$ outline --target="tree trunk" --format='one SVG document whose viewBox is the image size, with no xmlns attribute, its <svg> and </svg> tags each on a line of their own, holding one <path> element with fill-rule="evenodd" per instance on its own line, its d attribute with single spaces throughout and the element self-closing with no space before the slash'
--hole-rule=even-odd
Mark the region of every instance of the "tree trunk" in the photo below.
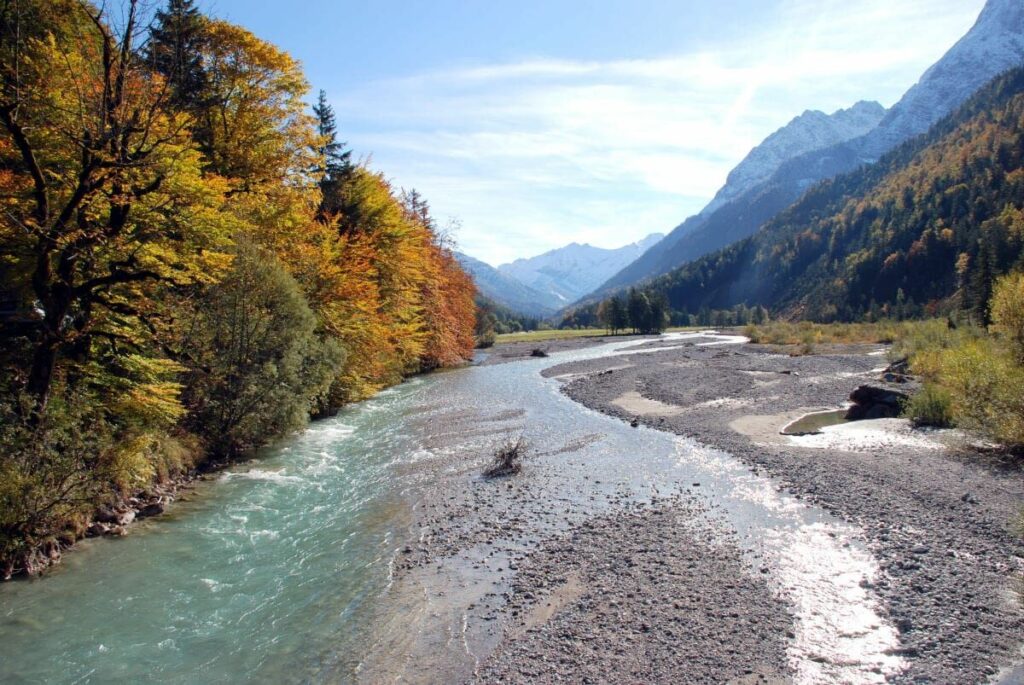
<svg viewBox="0 0 1024 685">
<path fill-rule="evenodd" d="M 57 344 L 49 340 L 44 340 L 34 350 L 32 363 L 26 386 L 26 391 L 33 400 L 33 420 L 38 420 L 45 412 L 50 392 L 57 356 Z"/>
</svg>

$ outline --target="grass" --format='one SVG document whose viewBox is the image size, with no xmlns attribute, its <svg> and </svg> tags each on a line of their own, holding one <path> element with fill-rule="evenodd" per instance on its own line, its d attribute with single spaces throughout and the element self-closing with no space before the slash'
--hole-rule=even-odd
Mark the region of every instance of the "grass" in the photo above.
<svg viewBox="0 0 1024 685">
<path fill-rule="evenodd" d="M 800 345 L 804 354 L 813 353 L 814 345 L 834 343 L 854 343 L 871 344 L 892 343 L 900 334 L 902 329 L 912 324 L 908 322 L 846 323 L 820 324 L 808 322 L 793 323 L 782 321 L 776 321 L 762 325 L 750 325 L 744 329 L 744 334 L 755 343 L 781 345 Z"/>
<path fill-rule="evenodd" d="M 589 328 L 587 329 L 557 329 L 501 334 L 496 337 L 496 343 L 537 342 L 594 337 L 612 337 L 605 328 Z M 671 328 L 665 332 L 671 332 L 687 330 L 697 330 L 699 329 Z M 632 335 L 631 331 L 625 331 L 618 334 L 619 336 Z"/>
</svg>

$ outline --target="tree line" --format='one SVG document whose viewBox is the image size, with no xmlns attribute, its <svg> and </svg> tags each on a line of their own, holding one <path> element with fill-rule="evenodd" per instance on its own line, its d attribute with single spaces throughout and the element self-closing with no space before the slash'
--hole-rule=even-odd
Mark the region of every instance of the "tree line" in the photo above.
<svg viewBox="0 0 1024 685">
<path fill-rule="evenodd" d="M 603 301 L 597 305 L 595 316 L 597 323 L 604 327 L 613 335 L 629 330 L 637 334 L 651 335 L 663 332 L 669 326 L 669 309 L 667 300 L 660 293 L 648 293 L 633 287 L 625 297 L 614 296 Z"/>
<path fill-rule="evenodd" d="M 395 190 L 383 176 L 356 162 L 338 135 L 334 111 L 322 90 L 310 108 L 310 89 L 298 61 L 240 26 L 202 15 L 190 0 L 174 0 L 151 16 L 137 0 L 98 5 L 82 0 L 25 0 L 0 6 L 0 364 L 3 368 L 0 413 L 0 556 L 6 574 L 30 566 L 42 544 L 78 535 L 96 505 L 193 467 L 203 459 L 229 457 L 260 445 L 419 371 L 463 363 L 473 352 L 475 290 L 419 193 Z"/>
</svg>

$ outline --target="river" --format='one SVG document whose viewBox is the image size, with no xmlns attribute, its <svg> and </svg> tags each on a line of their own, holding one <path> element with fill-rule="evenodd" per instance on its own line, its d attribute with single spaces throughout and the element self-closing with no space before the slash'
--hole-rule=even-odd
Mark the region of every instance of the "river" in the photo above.
<svg viewBox="0 0 1024 685">
<path fill-rule="evenodd" d="M 166 515 L 134 526 L 127 538 L 85 540 L 45 577 L 0 585 L 0 681 L 7 683 L 244 683 L 348 682 L 359 678 L 370 650 L 382 650 L 381 624 L 402 631 L 403 619 L 380 621 L 391 601 L 394 563 L 408 542 L 419 534 L 415 519 L 416 503 L 443 479 L 471 488 L 476 475 L 451 475 L 452 458 L 488 451 L 502 435 L 524 435 L 531 445 L 545 448 L 532 467 L 571 516 L 559 517 L 559 526 L 606 511 L 613 499 L 593 496 L 595 491 L 617 492 L 641 500 L 693 481 L 752 556 L 771 567 L 773 587 L 792 604 L 796 625 L 789 656 L 798 682 L 879 681 L 901 666 L 887 651 L 896 644 L 896 632 L 881 618 L 866 586 L 878 571 L 856 529 L 782 493 L 728 455 L 672 435 L 629 425 L 583 408 L 560 393 L 560 380 L 542 378 L 539 371 L 556 363 L 619 354 L 632 344 L 620 342 L 535 360 L 492 366 L 477 366 L 413 379 L 311 427 L 204 483 Z M 588 462 L 587 480 L 571 463 Z M 724 337 L 711 342 L 727 345 L 737 340 Z M 430 625 L 415 629 L 426 640 Z M 417 649 L 404 640 L 400 649 Z"/>
</svg>

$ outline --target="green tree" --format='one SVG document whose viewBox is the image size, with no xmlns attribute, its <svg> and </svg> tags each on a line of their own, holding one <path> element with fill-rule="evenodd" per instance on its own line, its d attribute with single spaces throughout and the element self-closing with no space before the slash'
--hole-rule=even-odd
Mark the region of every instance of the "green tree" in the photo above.
<svg viewBox="0 0 1024 685">
<path fill-rule="evenodd" d="M 317 103 L 313 107 L 313 112 L 316 119 L 319 139 L 316 151 L 320 165 L 316 171 L 320 179 L 321 201 L 318 214 L 322 219 L 344 213 L 346 206 L 344 195 L 344 186 L 347 179 L 351 176 L 354 166 L 351 160 L 351 151 L 346 148 L 344 143 L 338 141 L 337 132 L 336 116 L 324 90 L 319 90 Z"/>
<path fill-rule="evenodd" d="M 226 278 L 212 288 L 195 313 L 185 347 L 194 362 L 185 397 L 193 430 L 206 439 L 216 454 L 228 455 L 259 446 L 304 425 L 335 377 L 344 355 L 334 342 L 321 340 L 317 333 L 317 321 L 295 281 L 274 256 L 243 239 L 237 247 L 234 264 Z"/>
<path fill-rule="evenodd" d="M 667 298 L 662 293 L 656 293 L 649 297 L 649 315 L 644 333 L 653 334 L 659 334 L 663 332 L 668 325 L 670 314 Z"/>
<path fill-rule="evenodd" d="M 150 30 L 150 39 L 146 49 L 146 58 L 152 69 L 166 78 L 172 89 L 172 97 L 175 104 L 194 113 L 203 97 L 207 82 L 202 53 L 205 19 L 192 0 L 169 0 L 166 8 L 157 12 Z"/>
<path fill-rule="evenodd" d="M 648 329 L 651 316 L 651 309 L 650 302 L 646 294 L 642 291 L 633 287 L 629 292 L 626 306 L 630 325 L 636 333 L 641 333 Z"/>
<path fill-rule="evenodd" d="M 616 296 L 610 299 L 610 309 L 609 316 L 612 329 L 615 334 L 626 329 L 629 324 L 629 318 L 626 306 L 621 297 Z"/>
</svg>

